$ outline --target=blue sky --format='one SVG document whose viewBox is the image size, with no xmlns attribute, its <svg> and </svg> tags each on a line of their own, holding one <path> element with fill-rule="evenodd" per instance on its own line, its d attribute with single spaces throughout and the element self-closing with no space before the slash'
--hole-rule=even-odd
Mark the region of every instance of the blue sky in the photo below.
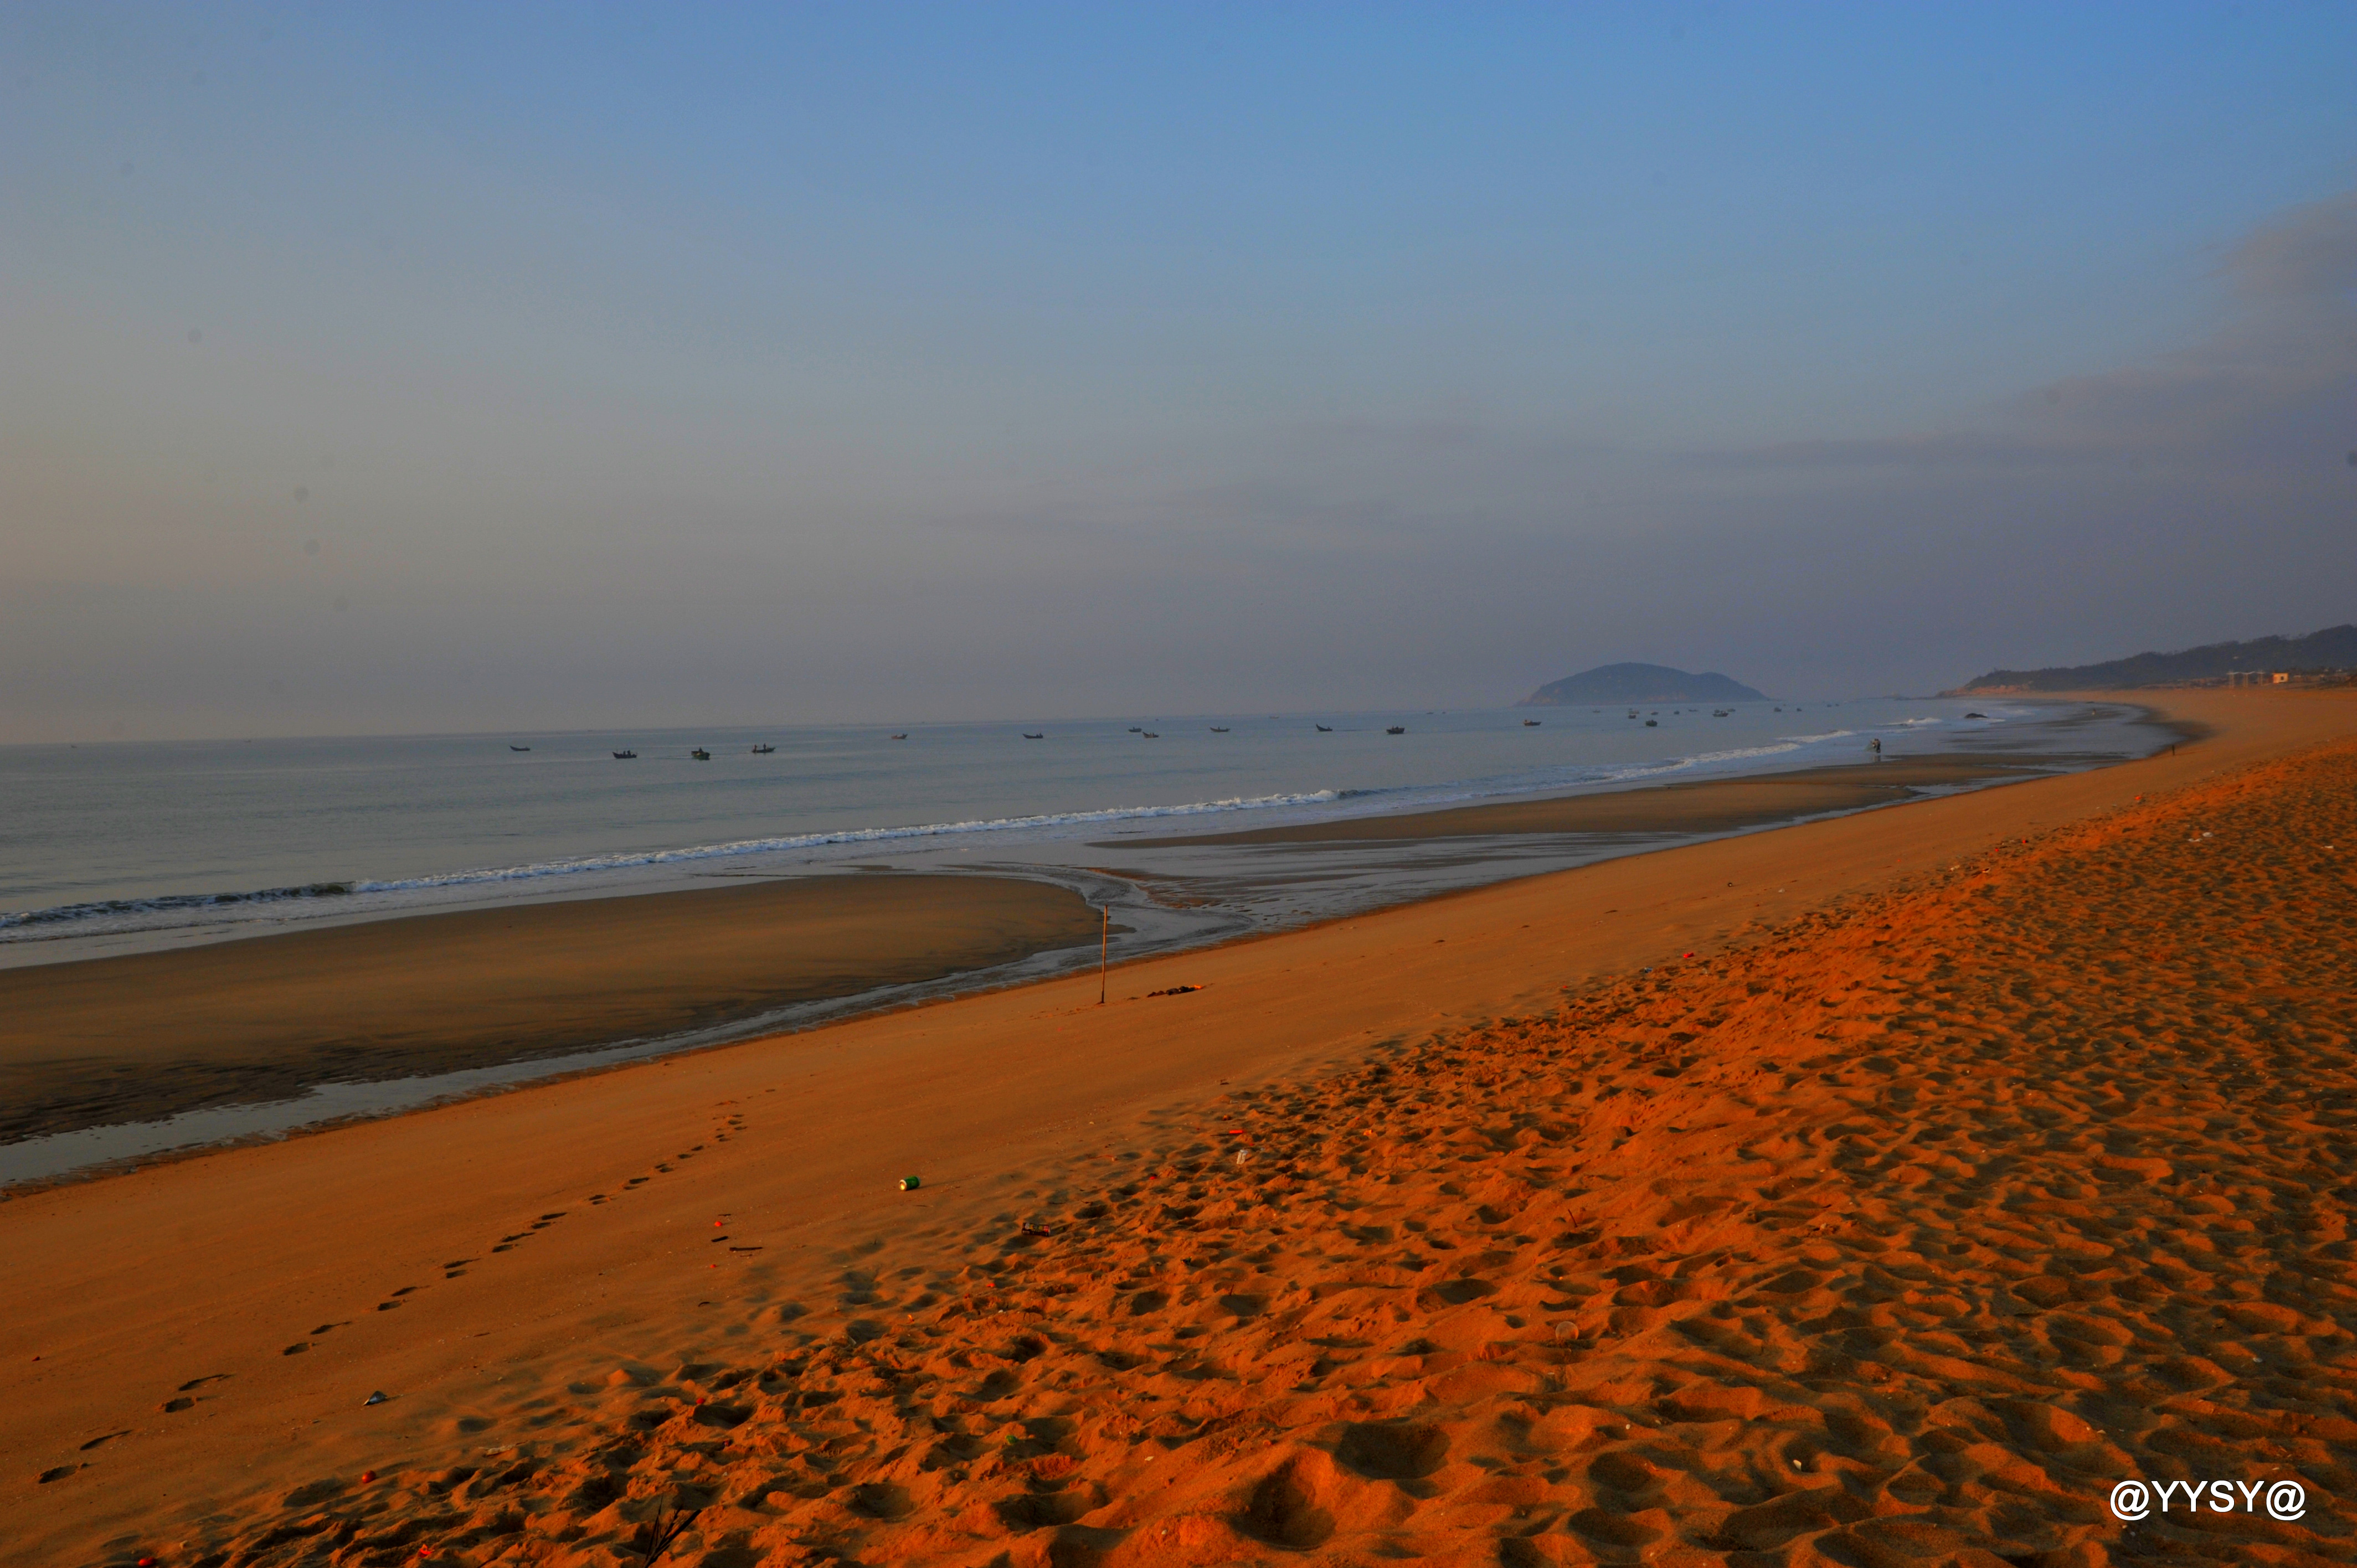
<svg viewBox="0 0 2357 1568">
<path fill-rule="evenodd" d="M 14 6 L 0 21 L 0 738 L 1500 703 L 1567 671 L 1626 657 L 1715 669 L 1792 694 L 1924 690 L 1978 672 L 2351 619 L 2357 391 L 2356 9 L 2350 6 Z"/>
</svg>

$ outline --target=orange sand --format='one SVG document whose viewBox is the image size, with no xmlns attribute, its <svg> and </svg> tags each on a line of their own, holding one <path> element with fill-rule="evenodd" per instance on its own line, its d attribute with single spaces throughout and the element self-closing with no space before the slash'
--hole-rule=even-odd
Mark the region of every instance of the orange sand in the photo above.
<svg viewBox="0 0 2357 1568">
<path fill-rule="evenodd" d="M 38 1194 L 0 1206 L 0 1555 L 11 1562 L 330 1563 L 638 1563 L 640 1531 L 668 1508 L 696 1510 L 665 1563 L 1168 1563 L 1254 1561 L 2097 1563 L 2142 1553 L 2219 1561 L 2347 1561 L 2357 1378 L 2347 1253 L 2351 853 L 2357 833 L 2356 705 L 2323 695 L 2238 693 L 2170 702 L 2218 733 L 2179 756 L 1613 863 L 1124 972 L 1103 1010 L 1087 983 L 1060 982 Z M 2123 1530 L 2102 1499 L 2120 1477 L 2308 1479 L 2309 1514 L 2295 1525 L 2182 1513 Z"/>
</svg>

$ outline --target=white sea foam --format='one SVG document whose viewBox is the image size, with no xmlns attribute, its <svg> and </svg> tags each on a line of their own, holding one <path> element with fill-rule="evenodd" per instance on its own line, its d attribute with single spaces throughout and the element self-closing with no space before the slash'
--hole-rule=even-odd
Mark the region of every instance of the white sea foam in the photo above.
<svg viewBox="0 0 2357 1568">
<path fill-rule="evenodd" d="M 226 894 L 178 895 L 89 903 L 0 914 L 0 942 L 54 933 L 57 927 L 96 922 L 138 925 L 145 917 L 199 915 L 240 907 L 350 897 L 449 890 L 828 847 L 905 842 L 969 834 L 1044 832 L 1063 829 L 1270 809 L 1332 804 L 1345 792 L 1325 789 L 1156 806 L 1121 806 L 1088 811 L 923 824 L 845 829 L 647 851 L 576 857 L 392 879 L 361 879 Z"/>
</svg>

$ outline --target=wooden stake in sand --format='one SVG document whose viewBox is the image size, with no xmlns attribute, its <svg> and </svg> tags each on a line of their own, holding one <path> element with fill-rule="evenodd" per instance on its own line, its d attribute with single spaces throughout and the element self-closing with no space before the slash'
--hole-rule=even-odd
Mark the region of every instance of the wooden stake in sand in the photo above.
<svg viewBox="0 0 2357 1568">
<path fill-rule="evenodd" d="M 1102 907 L 1103 927 L 1101 933 L 1101 984 L 1100 1005 L 1105 1004 L 1106 995 L 1106 968 L 1109 939 L 1110 906 Z"/>
</svg>

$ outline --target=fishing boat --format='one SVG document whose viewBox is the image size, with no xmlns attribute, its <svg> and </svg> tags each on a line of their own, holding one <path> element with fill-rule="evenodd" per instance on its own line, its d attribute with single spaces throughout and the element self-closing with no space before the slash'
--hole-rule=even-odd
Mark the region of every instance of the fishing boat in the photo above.
<svg viewBox="0 0 2357 1568">
<path fill-rule="evenodd" d="M 1225 726 L 1209 726 L 1211 733 L 1224 734 L 1231 733 L 1229 727 Z"/>
<path fill-rule="evenodd" d="M 765 755 L 773 754 L 776 748 L 773 745 L 766 744 L 759 744 L 750 747 L 751 754 L 758 755 Z"/>
<path fill-rule="evenodd" d="M 1395 736 L 1405 734 L 1405 726 L 1397 725 L 1386 726 L 1385 734 Z"/>
<path fill-rule="evenodd" d="M 1649 718 L 1644 721 L 1646 727 L 1658 727 L 1658 719 Z"/>
<path fill-rule="evenodd" d="M 905 741 L 908 737 L 908 733 L 892 734 L 889 738 L 895 741 Z"/>
<path fill-rule="evenodd" d="M 636 759 L 638 754 L 633 750 L 619 750 L 612 752 L 612 757 L 617 759 Z"/>
<path fill-rule="evenodd" d="M 1142 737 L 1149 739 L 1156 738 L 1160 738 L 1158 733 L 1140 730 L 1137 733 L 1141 734 Z"/>
<path fill-rule="evenodd" d="M 1136 734 L 1143 734 L 1142 726 L 1128 726 L 1128 733 Z"/>
<path fill-rule="evenodd" d="M 700 761 L 711 760 L 711 754 L 705 749 L 699 747 L 692 750 L 690 756 L 694 759 Z"/>
<path fill-rule="evenodd" d="M 1044 738 L 1044 732 L 1039 733 L 1023 732 L 1023 737 L 1028 740 L 1039 740 Z"/>
<path fill-rule="evenodd" d="M 1524 719 L 1522 723 L 1523 727 L 1539 727 L 1544 722 L 1534 719 Z"/>
<path fill-rule="evenodd" d="M 1328 726 L 1323 725 L 1315 725 L 1314 726 L 1317 731 L 1320 733 L 1331 733 L 1331 726 Z"/>
<path fill-rule="evenodd" d="M 511 752 L 528 753 L 533 749 L 529 746 L 511 745 L 509 748 Z"/>
</svg>

